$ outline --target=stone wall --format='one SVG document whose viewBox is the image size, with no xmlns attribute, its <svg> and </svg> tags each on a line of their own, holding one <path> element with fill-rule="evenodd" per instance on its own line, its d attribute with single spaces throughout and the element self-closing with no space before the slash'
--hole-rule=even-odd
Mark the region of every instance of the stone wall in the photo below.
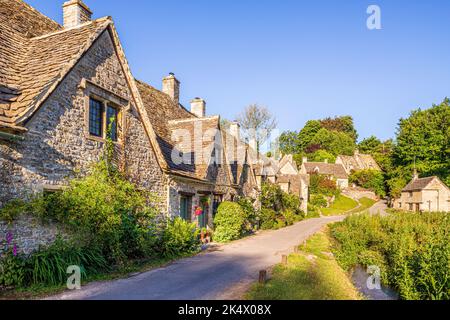
<svg viewBox="0 0 450 320">
<path fill-rule="evenodd" d="M 353 199 L 357 199 L 358 200 L 362 198 L 367 198 L 375 200 L 378 200 L 378 198 L 375 193 L 369 190 L 364 189 L 360 188 L 348 188 L 342 191 L 342 192 L 344 195 Z"/>
<path fill-rule="evenodd" d="M 63 228 L 55 223 L 44 224 L 38 219 L 32 216 L 24 215 L 16 219 L 12 225 L 5 222 L 0 221 L 0 244 L 5 243 L 8 232 L 12 234 L 13 238 L 11 246 L 16 245 L 19 253 L 22 253 L 28 255 L 37 250 L 42 246 L 46 247 L 55 241 L 58 235 L 60 235 L 64 238 L 68 238 L 68 233 L 65 232 Z M 1 245 L 0 249 L 3 249 Z"/>
<path fill-rule="evenodd" d="M 0 206 L 15 198 L 26 198 L 28 194 L 42 191 L 48 185 L 62 185 L 67 183 L 67 179 L 73 177 L 76 170 L 86 172 L 92 163 L 99 160 L 103 153 L 104 141 L 90 138 L 88 134 L 87 118 L 89 87 L 82 85 L 87 79 L 96 89 L 96 94 L 107 97 L 114 96 L 121 102 L 120 108 L 128 108 L 124 115 L 126 126 L 123 130 L 122 148 L 125 152 L 122 160 L 128 162 L 123 165 L 132 180 L 142 186 L 164 197 L 163 176 L 134 104 L 127 82 L 109 34 L 105 32 L 89 50 L 53 93 L 40 109 L 26 125 L 28 132 L 23 135 L 25 141 L 13 142 L 0 141 Z"/>
</svg>

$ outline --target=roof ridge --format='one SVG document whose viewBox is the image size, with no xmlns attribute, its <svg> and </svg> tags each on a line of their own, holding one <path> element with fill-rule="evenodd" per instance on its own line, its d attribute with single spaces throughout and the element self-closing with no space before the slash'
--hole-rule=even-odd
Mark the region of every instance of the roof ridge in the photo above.
<svg viewBox="0 0 450 320">
<path fill-rule="evenodd" d="M 56 25 L 57 27 L 62 28 L 62 25 L 57 22 L 44 14 L 38 10 L 34 8 L 34 7 L 27 3 L 23 0 L 14 0 L 21 3 L 27 7 L 34 12 L 41 16 L 48 21 Z"/>
<path fill-rule="evenodd" d="M 49 33 L 43 35 L 30 38 L 28 39 L 31 40 L 39 40 L 55 35 L 61 34 L 65 32 L 70 31 L 84 27 L 94 23 L 100 23 L 104 21 L 112 21 L 112 19 L 109 15 L 104 17 L 100 18 L 86 22 L 70 28 L 66 28 Z"/>
</svg>

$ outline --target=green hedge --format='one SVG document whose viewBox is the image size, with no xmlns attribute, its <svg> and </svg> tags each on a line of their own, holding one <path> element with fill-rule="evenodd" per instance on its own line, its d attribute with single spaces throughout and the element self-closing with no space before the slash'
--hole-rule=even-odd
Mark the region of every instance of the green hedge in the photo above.
<svg viewBox="0 0 450 320">
<path fill-rule="evenodd" d="M 226 242 L 234 240 L 239 239 L 245 230 L 246 214 L 242 207 L 238 203 L 230 202 L 224 202 L 220 204 L 214 220 L 215 229 L 214 234 L 214 240 L 218 242 Z"/>
<path fill-rule="evenodd" d="M 366 266 L 376 265 L 381 268 L 382 281 L 387 285 L 398 291 L 402 299 L 413 300 L 440 299 L 450 300 L 450 244 L 449 240 L 450 220 L 448 214 L 442 213 L 408 213 L 392 214 L 386 217 L 374 216 L 367 214 L 350 216 L 343 222 L 331 226 L 332 234 L 337 241 L 335 249 L 335 255 L 340 264 L 348 270 L 359 264 Z"/>
</svg>

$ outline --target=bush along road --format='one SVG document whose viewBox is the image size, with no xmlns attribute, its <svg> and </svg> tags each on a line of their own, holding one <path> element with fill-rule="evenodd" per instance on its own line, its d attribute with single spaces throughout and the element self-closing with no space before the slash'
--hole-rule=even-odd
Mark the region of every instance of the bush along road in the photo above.
<svg viewBox="0 0 450 320">
<path fill-rule="evenodd" d="M 179 260 L 165 267 L 142 273 L 130 278 L 105 282 L 95 282 L 84 286 L 81 290 L 69 291 L 59 295 L 48 298 L 51 299 L 87 299 L 91 300 L 102 299 L 110 300 L 117 299 L 136 299 L 140 300 L 155 299 L 165 300 L 169 299 L 176 300 L 227 299 L 240 299 L 253 282 L 257 280 L 259 271 L 267 269 L 280 262 L 282 255 L 291 253 L 298 244 L 305 241 L 328 224 L 344 220 L 344 216 L 338 217 L 326 217 L 309 219 L 279 230 L 262 232 L 259 234 L 224 245 L 218 246 L 216 250 L 200 254 L 196 256 Z"/>
</svg>

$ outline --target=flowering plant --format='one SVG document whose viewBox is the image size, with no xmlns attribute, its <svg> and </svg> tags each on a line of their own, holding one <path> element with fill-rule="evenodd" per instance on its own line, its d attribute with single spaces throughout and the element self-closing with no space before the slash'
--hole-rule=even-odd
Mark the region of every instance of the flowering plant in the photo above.
<svg viewBox="0 0 450 320">
<path fill-rule="evenodd" d="M 203 213 L 203 209 L 201 207 L 197 206 L 195 209 L 195 215 L 197 216 L 201 216 Z"/>
</svg>

